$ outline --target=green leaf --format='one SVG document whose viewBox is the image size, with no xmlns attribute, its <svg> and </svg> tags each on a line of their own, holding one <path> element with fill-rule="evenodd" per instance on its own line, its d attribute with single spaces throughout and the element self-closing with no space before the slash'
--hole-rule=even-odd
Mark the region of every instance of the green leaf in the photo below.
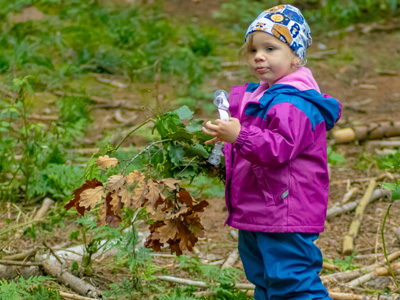
<svg viewBox="0 0 400 300">
<path fill-rule="evenodd" d="M 392 190 L 392 201 L 399 200 L 400 198 L 400 182 L 396 183 L 398 184 L 390 183 L 384 183 L 382 184 L 382 188 Z"/>
<path fill-rule="evenodd" d="M 203 122 L 204 121 L 195 119 L 188 123 L 187 127 L 186 125 L 186 130 L 190 133 L 199 132 L 199 131 L 201 132 L 203 126 Z"/>
<path fill-rule="evenodd" d="M 190 147 L 186 147 L 185 150 L 185 151 L 188 156 L 201 156 L 205 158 L 207 158 L 209 157 L 209 153 L 206 150 L 201 144 L 197 143 L 194 144 L 194 145 Z"/>
<path fill-rule="evenodd" d="M 175 145 L 172 145 L 172 144 L 168 146 L 169 156 L 170 154 L 171 161 L 174 165 L 178 166 L 182 159 L 184 154 L 183 146 L 179 144 Z"/>
<path fill-rule="evenodd" d="M 187 106 L 185 105 L 179 108 L 174 111 L 173 112 L 177 114 L 179 116 L 180 120 L 187 119 L 191 120 L 193 117 L 194 112 L 190 110 L 191 109 Z"/>
</svg>

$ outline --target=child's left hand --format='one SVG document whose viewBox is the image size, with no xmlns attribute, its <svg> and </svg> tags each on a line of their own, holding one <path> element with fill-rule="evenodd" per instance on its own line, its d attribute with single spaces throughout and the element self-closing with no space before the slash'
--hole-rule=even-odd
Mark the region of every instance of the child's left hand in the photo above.
<svg viewBox="0 0 400 300">
<path fill-rule="evenodd" d="M 218 118 L 213 125 L 211 121 L 206 122 L 205 126 L 201 130 L 206 134 L 213 136 L 214 138 L 205 142 L 205 144 L 214 144 L 221 141 L 224 142 L 233 143 L 236 141 L 241 129 L 241 124 L 237 118 L 230 118 L 228 122 L 223 121 Z"/>
</svg>

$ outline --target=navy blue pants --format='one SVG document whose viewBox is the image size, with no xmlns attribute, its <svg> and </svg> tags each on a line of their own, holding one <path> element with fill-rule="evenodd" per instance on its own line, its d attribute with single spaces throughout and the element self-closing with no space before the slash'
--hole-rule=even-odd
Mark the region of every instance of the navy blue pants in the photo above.
<svg viewBox="0 0 400 300">
<path fill-rule="evenodd" d="M 322 265 L 322 254 L 318 247 L 313 243 L 318 237 L 319 233 L 268 233 L 239 230 L 239 251 L 247 279 L 256 286 L 254 297 L 257 300 L 280 300 L 284 299 L 297 300 L 306 300 L 310 299 L 321 300 L 331 300 L 326 289 L 322 283 L 319 275 Z"/>
</svg>

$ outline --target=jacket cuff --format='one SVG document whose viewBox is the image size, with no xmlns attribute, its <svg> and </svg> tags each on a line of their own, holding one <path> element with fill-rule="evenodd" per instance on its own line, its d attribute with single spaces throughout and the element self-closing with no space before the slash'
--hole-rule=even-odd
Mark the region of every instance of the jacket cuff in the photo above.
<svg viewBox="0 0 400 300">
<path fill-rule="evenodd" d="M 241 131 L 240 131 L 238 136 L 237 139 L 233 145 L 234 148 L 238 150 L 239 149 L 242 147 L 247 139 L 249 131 L 248 127 L 241 127 Z"/>
</svg>

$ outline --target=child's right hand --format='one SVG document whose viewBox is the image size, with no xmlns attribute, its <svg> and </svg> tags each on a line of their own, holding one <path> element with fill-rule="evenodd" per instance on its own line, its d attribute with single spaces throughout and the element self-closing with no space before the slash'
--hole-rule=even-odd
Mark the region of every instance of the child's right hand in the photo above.
<svg viewBox="0 0 400 300">
<path fill-rule="evenodd" d="M 214 144 L 218 142 L 223 142 L 234 143 L 239 135 L 241 128 L 240 121 L 236 118 L 230 118 L 227 122 L 217 119 L 213 125 L 211 121 L 206 122 L 205 126 L 201 130 L 206 134 L 213 136 L 214 138 L 205 142 L 205 144 Z"/>
</svg>

